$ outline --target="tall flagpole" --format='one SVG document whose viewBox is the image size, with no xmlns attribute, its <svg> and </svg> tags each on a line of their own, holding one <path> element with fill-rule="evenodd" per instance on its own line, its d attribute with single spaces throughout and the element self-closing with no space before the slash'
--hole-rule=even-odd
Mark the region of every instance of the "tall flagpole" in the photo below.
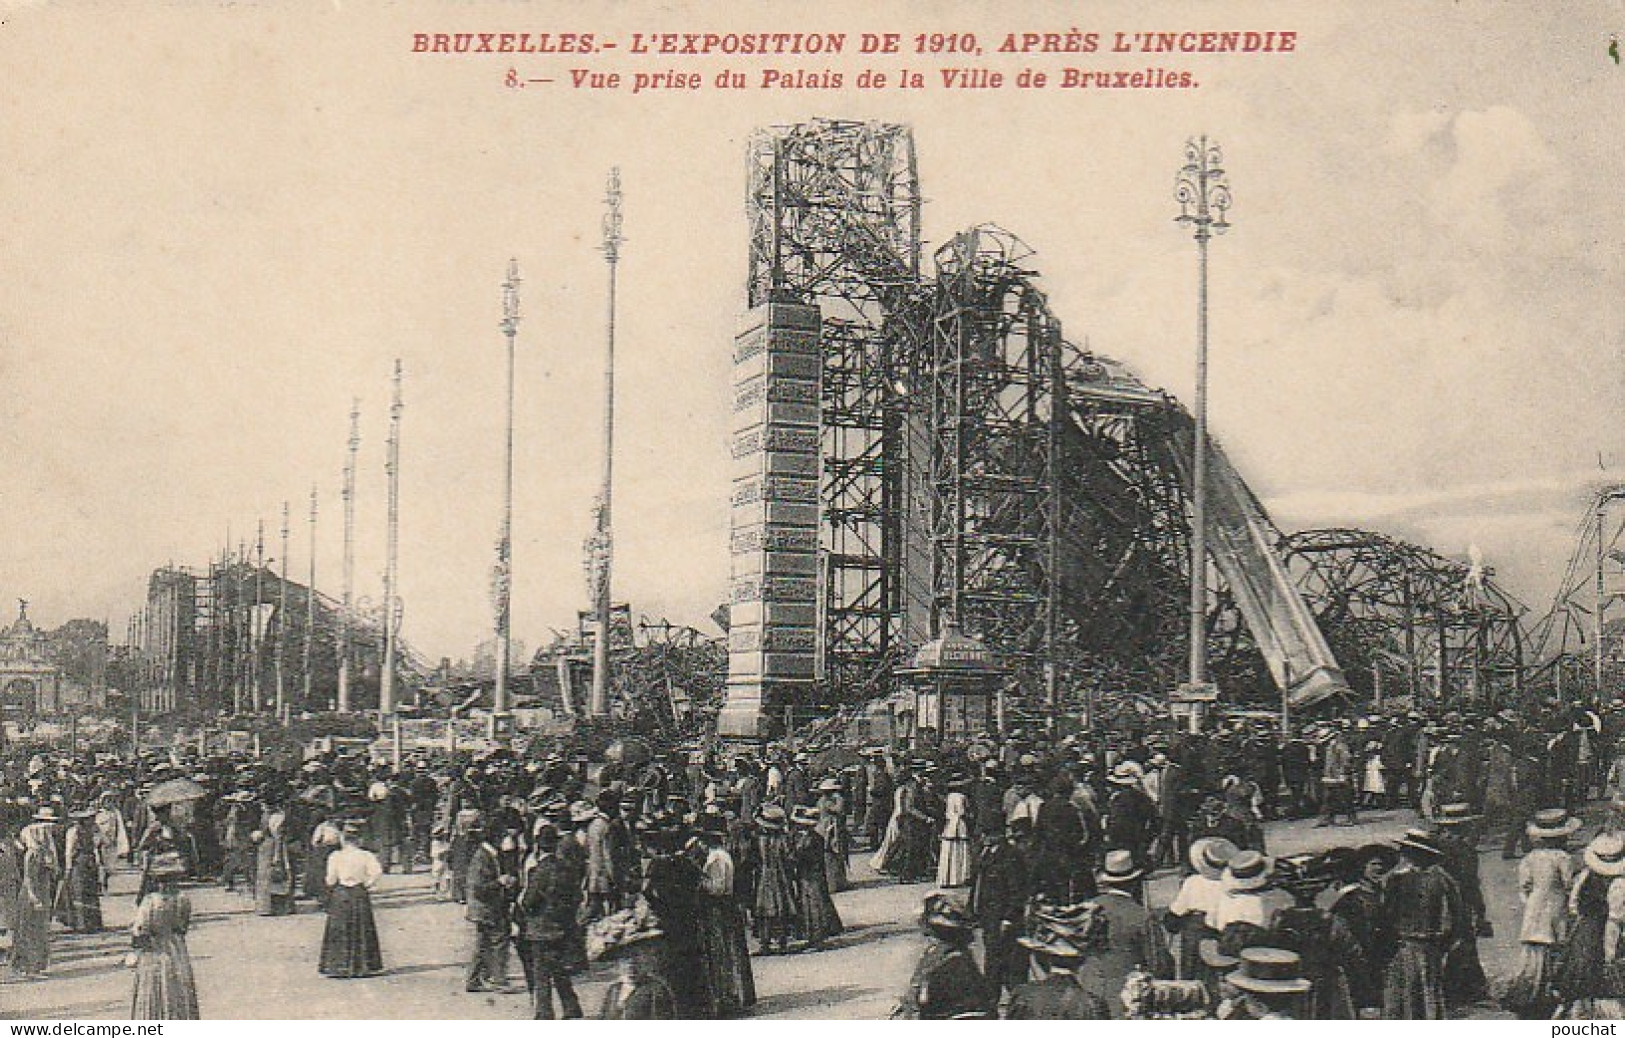
<svg viewBox="0 0 1625 1038">
<path fill-rule="evenodd" d="M 351 708 L 351 668 L 352 660 L 351 637 L 354 573 L 354 537 L 356 462 L 359 443 L 359 400 L 353 400 L 350 415 L 350 429 L 341 492 L 343 503 L 343 542 L 342 596 L 338 630 L 337 711 L 346 714 Z"/>
<path fill-rule="evenodd" d="M 275 704 L 277 721 L 285 725 L 287 719 L 286 710 L 287 704 L 286 671 L 288 562 L 289 550 L 289 503 L 285 500 L 282 505 L 281 526 L 281 561 L 275 665 Z"/>
<path fill-rule="evenodd" d="M 303 666 L 303 710 L 310 710 L 313 700 L 314 650 L 316 607 L 316 540 L 318 505 L 318 489 L 313 485 L 310 493 L 309 516 L 309 554 Z"/>
<path fill-rule="evenodd" d="M 393 387 L 386 458 L 387 492 L 387 527 L 384 602 L 384 648 L 381 672 L 379 707 L 380 718 L 385 722 L 395 714 L 395 689 L 397 645 L 400 605 L 398 587 L 399 449 L 402 402 L 402 363 L 397 358 L 394 365 Z"/>
<path fill-rule="evenodd" d="M 503 286 L 503 315 L 500 326 L 506 342 L 506 418 L 503 463 L 502 511 L 493 584 L 496 634 L 497 638 L 493 716 L 505 715 L 510 709 L 509 682 L 511 631 L 511 605 L 515 375 L 515 349 L 517 329 L 520 318 L 519 293 L 520 278 L 516 259 L 511 259 Z"/>
<path fill-rule="evenodd" d="M 609 174 L 606 196 L 607 211 L 604 216 L 602 248 L 608 268 L 607 328 L 604 379 L 603 470 L 595 536 L 595 596 L 596 630 L 593 677 L 588 716 L 605 716 L 608 712 L 609 669 L 611 628 L 613 548 L 612 505 L 614 425 L 614 365 L 617 275 L 620 249 L 623 242 L 622 196 L 619 171 L 617 166 Z"/>
</svg>

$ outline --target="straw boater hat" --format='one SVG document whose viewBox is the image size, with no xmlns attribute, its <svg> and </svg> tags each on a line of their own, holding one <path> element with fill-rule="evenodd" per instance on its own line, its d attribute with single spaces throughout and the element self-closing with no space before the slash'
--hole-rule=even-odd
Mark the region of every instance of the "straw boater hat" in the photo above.
<svg viewBox="0 0 1625 1038">
<path fill-rule="evenodd" d="M 1625 838 L 1611 833 L 1604 833 L 1594 838 L 1584 851 L 1583 860 L 1588 869 L 1598 875 L 1613 877 L 1625 875 Z"/>
<path fill-rule="evenodd" d="M 1198 954 L 1201 961 L 1210 969 L 1217 971 L 1227 971 L 1236 967 L 1241 960 L 1236 956 L 1224 952 L 1219 940 L 1214 938 L 1208 938 L 1200 941 L 1198 945 Z"/>
<path fill-rule="evenodd" d="M 1312 983 L 1301 976 L 1301 958 L 1297 953 L 1279 948 L 1255 947 L 1244 949 L 1240 954 L 1240 968 L 1228 974 L 1226 978 L 1231 985 L 1245 992 L 1263 995 L 1302 995 L 1312 990 Z"/>
<path fill-rule="evenodd" d="M 1563 808 L 1553 808 L 1537 811 L 1525 830 L 1532 839 L 1563 839 L 1575 833 L 1582 825 L 1581 820 L 1571 816 Z"/>
<path fill-rule="evenodd" d="M 1119 886 L 1128 885 L 1138 881 L 1143 877 L 1145 871 L 1135 866 L 1131 851 L 1119 849 L 1106 852 L 1102 871 L 1098 873 L 1098 880 L 1102 885 Z"/>
<path fill-rule="evenodd" d="M 839 779 L 833 777 L 829 777 L 820 782 L 817 787 L 818 792 L 840 792 L 842 788 Z"/>
<path fill-rule="evenodd" d="M 810 828 L 816 826 L 821 818 L 816 808 L 798 806 L 794 808 L 790 821 L 793 825 Z"/>
<path fill-rule="evenodd" d="M 1460 825 L 1477 820 L 1479 816 L 1474 813 L 1471 805 L 1465 802 L 1454 802 L 1440 806 L 1433 824 L 1440 826 Z"/>
<path fill-rule="evenodd" d="M 1189 860 L 1192 867 L 1198 872 L 1210 880 L 1217 880 L 1222 877 L 1226 866 L 1239 850 L 1233 842 L 1223 837 L 1204 837 L 1192 842 L 1189 851 Z"/>
<path fill-rule="evenodd" d="M 33 822 L 55 823 L 61 821 L 55 809 L 49 806 L 45 806 L 37 810 L 32 817 Z"/>
<path fill-rule="evenodd" d="M 1223 882 L 1226 889 L 1233 892 L 1244 892 L 1258 890 L 1268 885 L 1273 874 L 1273 861 L 1267 856 L 1253 850 L 1242 850 L 1232 857 L 1226 867 Z"/>
<path fill-rule="evenodd" d="M 1114 784 L 1127 786 L 1138 784 L 1143 776 L 1143 772 L 1140 766 L 1131 761 L 1126 761 L 1117 765 L 1108 776 L 1107 781 Z"/>
<path fill-rule="evenodd" d="M 775 804 L 765 804 L 759 811 L 757 820 L 760 827 L 765 830 L 774 831 L 783 830 L 786 820 L 786 814 L 783 808 Z"/>
<path fill-rule="evenodd" d="M 1427 856 L 1435 860 L 1443 858 L 1443 852 L 1434 841 L 1432 835 L 1420 830 L 1413 829 L 1408 831 L 1396 842 L 1396 846 L 1403 852 L 1410 852 Z"/>
</svg>

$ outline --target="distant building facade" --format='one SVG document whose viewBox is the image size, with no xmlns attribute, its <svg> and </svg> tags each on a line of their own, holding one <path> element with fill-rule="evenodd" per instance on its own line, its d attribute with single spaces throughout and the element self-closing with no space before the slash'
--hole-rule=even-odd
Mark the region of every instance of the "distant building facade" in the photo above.
<svg viewBox="0 0 1625 1038">
<path fill-rule="evenodd" d="M 0 636 L 0 714 L 15 719 L 30 719 L 36 716 L 61 712 L 64 705 L 62 669 L 53 661 L 48 636 L 35 628 L 27 613 L 27 600 L 19 600 L 17 618 Z"/>
</svg>

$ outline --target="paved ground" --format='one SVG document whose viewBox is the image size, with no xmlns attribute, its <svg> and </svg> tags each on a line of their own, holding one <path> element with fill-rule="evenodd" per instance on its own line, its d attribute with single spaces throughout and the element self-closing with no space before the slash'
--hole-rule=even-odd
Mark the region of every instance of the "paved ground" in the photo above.
<svg viewBox="0 0 1625 1038">
<path fill-rule="evenodd" d="M 374 896 L 387 972 L 376 978 L 342 981 L 323 978 L 315 971 L 324 919 L 307 905 L 295 917 L 255 917 L 247 899 L 209 886 L 190 890 L 196 918 L 189 941 L 206 1018 L 517 1019 L 526 1015 L 525 995 L 466 994 L 462 974 L 471 942 L 461 906 L 434 902 L 422 874 L 385 877 Z M 908 977 L 921 945 L 912 920 L 928 885 L 899 885 L 872 877 L 861 853 L 853 859 L 857 887 L 835 898 L 849 930 L 821 952 L 754 959 L 762 1018 L 872 1019 L 886 1016 Z M 0 1016 L 30 1019 L 117 1019 L 127 1017 L 132 973 L 121 965 L 132 908 L 133 873 L 116 877 L 113 895 L 103 900 L 109 931 L 100 935 L 55 935 L 51 977 L 42 981 L 0 980 Z M 1481 956 L 1491 977 L 1509 968 L 1515 951 L 1518 913 L 1515 870 L 1487 840 L 1481 866 L 1496 937 L 1481 942 Z M 1360 827 L 1318 828 L 1303 822 L 1271 824 L 1268 837 L 1271 853 L 1286 854 L 1395 837 L 1414 822 L 1409 811 L 1364 815 Z M 609 977 L 599 966 L 577 981 L 590 1016 L 595 1011 Z M 1167 904 L 1176 883 L 1170 872 L 1153 880 L 1152 904 Z M 516 988 L 522 988 L 517 960 L 511 964 Z"/>
</svg>

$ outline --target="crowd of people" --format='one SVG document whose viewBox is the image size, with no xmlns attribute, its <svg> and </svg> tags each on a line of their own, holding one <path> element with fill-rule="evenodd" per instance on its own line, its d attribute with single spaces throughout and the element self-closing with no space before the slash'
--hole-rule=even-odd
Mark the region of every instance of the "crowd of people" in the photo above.
<svg viewBox="0 0 1625 1038">
<path fill-rule="evenodd" d="M 327 914 L 312 968 L 333 979 L 374 976 L 388 967 L 369 893 L 386 872 L 428 870 L 437 897 L 462 906 L 472 939 L 466 990 L 509 992 L 509 957 L 518 957 L 535 1018 L 584 1016 L 574 981 L 593 959 L 619 963 L 602 1017 L 728 1018 L 747 1014 L 756 1000 L 752 956 L 819 953 L 845 929 L 835 899 L 863 864 L 900 882 L 933 884 L 920 916 L 927 948 L 896 1010 L 901 1017 L 1105 1018 L 1175 1016 L 1437 1019 L 1494 1002 L 1520 1015 L 1607 1011 L 1625 995 L 1625 966 L 1615 969 L 1625 921 L 1625 772 L 1614 760 L 1622 712 L 1554 709 L 1538 716 L 1403 713 L 1312 722 L 1283 738 L 1259 719 L 1240 719 L 1191 735 L 1152 723 L 1117 725 L 1107 739 L 990 738 L 918 753 L 891 746 L 703 748 L 608 761 L 499 752 L 476 762 L 409 758 L 400 769 L 326 753 L 289 767 L 239 757 L 183 755 L 133 762 L 40 754 L 11 761 L 0 785 L 0 926 L 9 938 L 8 971 L 22 979 L 48 976 L 53 940 L 102 929 L 101 898 L 121 866 L 140 875 L 131 953 L 134 1017 L 197 1017 L 199 1000 L 184 942 L 192 911 L 185 888 L 205 881 L 241 893 L 261 916 L 291 915 L 311 903 Z M 1524 898 L 1517 969 L 1492 983 L 1480 963 L 1476 943 L 1491 932 L 1478 866 L 1479 841 L 1500 832 Z M 1387 845 L 1356 840 L 1318 855 L 1271 856 L 1265 822 L 1315 816 L 1322 825 L 1353 825 L 1362 809 L 1416 809 L 1418 827 Z M 1613 805 L 1577 859 L 1568 850 L 1592 798 Z M 1165 875 L 1175 892 L 1165 905 L 1146 896 L 1152 874 Z"/>
</svg>

